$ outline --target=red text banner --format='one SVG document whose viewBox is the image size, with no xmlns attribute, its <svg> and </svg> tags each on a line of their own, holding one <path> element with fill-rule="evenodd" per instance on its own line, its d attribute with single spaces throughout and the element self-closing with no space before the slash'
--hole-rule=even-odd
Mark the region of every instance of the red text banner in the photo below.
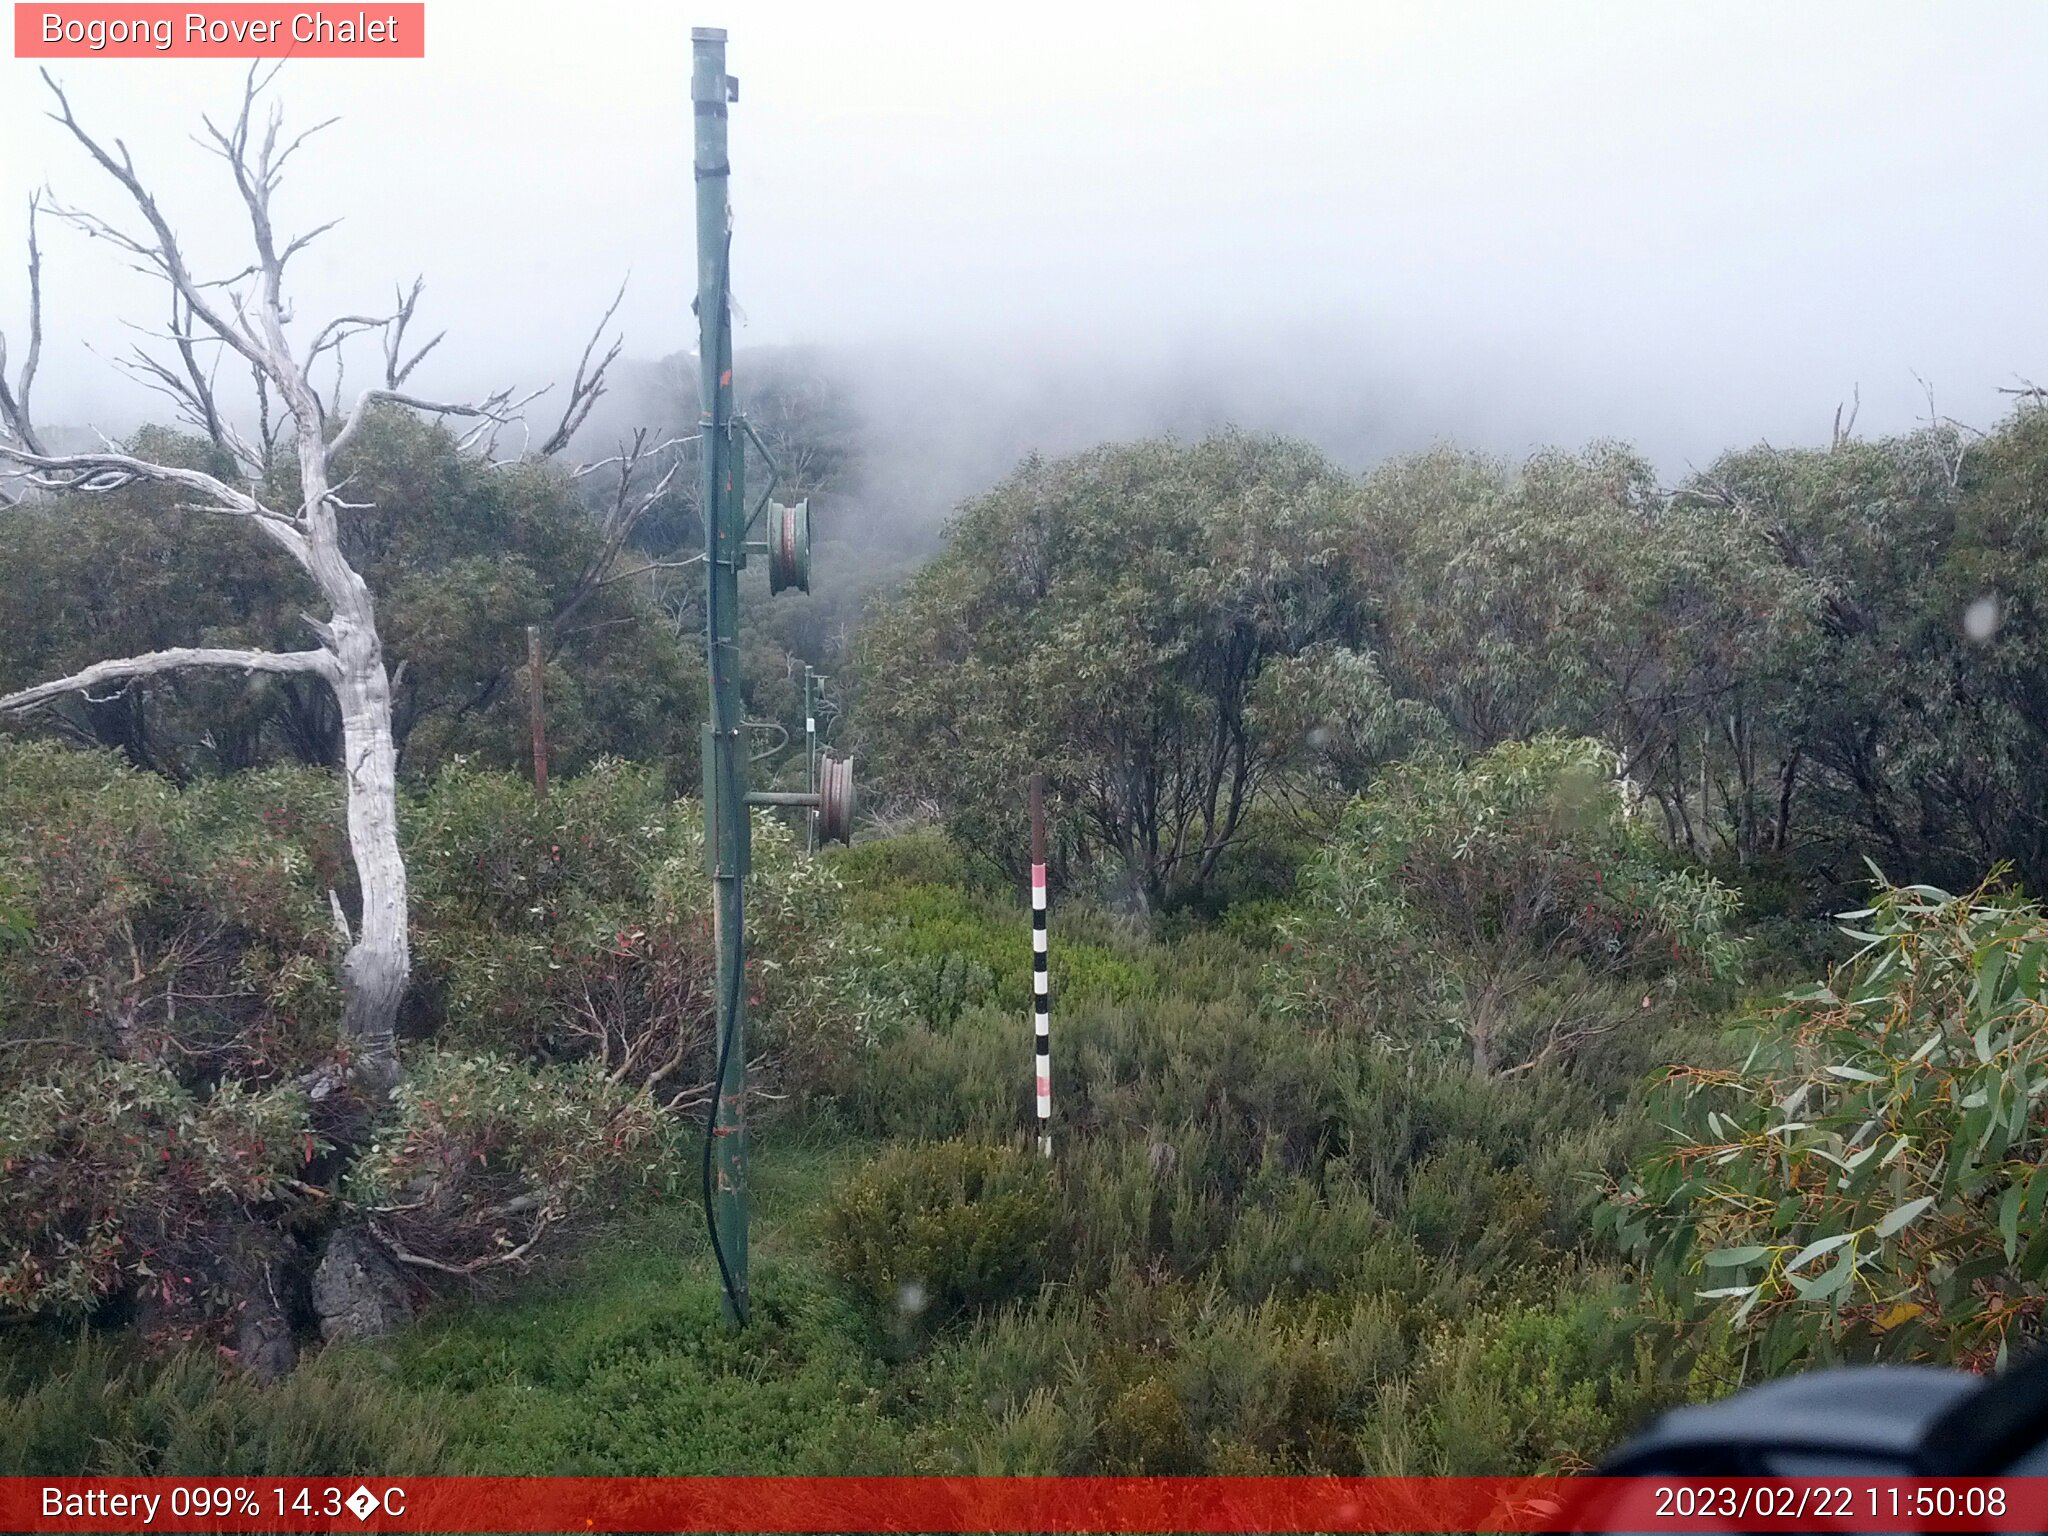
<svg viewBox="0 0 2048 1536">
<path fill-rule="evenodd" d="M 17 58 L 337 57 L 424 58 L 425 48 L 425 3 L 377 3 L 356 6 L 253 3 L 204 4 L 19 3 L 14 4 L 14 51 Z"/>
<path fill-rule="evenodd" d="M 2048 1529 L 2048 1479 L 1958 1479 L 1052 1478 L 420 1478 L 350 1478 L 0 1478 L 0 1529 L 17 1532 L 1105 1532 L 2013 1531 Z"/>
</svg>

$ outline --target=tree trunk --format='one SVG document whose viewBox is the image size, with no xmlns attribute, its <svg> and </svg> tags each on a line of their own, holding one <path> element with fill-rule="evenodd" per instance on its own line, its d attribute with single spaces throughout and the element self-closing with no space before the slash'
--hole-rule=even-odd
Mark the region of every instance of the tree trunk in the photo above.
<svg viewBox="0 0 2048 1536">
<path fill-rule="evenodd" d="M 341 1226 L 332 1233 L 312 1278 L 311 1296 L 323 1339 L 331 1343 L 388 1337 L 410 1320 L 414 1309 L 403 1277 L 368 1231 L 358 1226 Z"/>
<path fill-rule="evenodd" d="M 1791 821 L 1795 784 L 1801 761 L 1801 751 L 1796 748 L 1785 760 L 1781 768 L 1778 801 L 1773 834 L 1773 851 L 1782 854 L 1789 847 L 1789 829 Z"/>
<path fill-rule="evenodd" d="M 1496 1028 L 1495 987 L 1490 983 L 1480 989 L 1476 998 L 1468 993 L 1465 1032 L 1471 1052 L 1471 1063 L 1474 1074 L 1481 1079 L 1492 1078 L 1496 1067 Z"/>
<path fill-rule="evenodd" d="M 357 1077 L 375 1093 L 387 1093 L 401 1076 L 396 1049 L 396 1021 L 410 973 L 407 880 L 398 838 L 395 747 L 391 730 L 390 689 L 366 589 L 359 596 L 360 615 L 337 615 L 333 625 L 342 672 L 335 690 L 342 714 L 349 839 L 362 897 L 360 920 L 342 967 L 344 995 L 343 1033 Z"/>
<path fill-rule="evenodd" d="M 290 1374 L 297 1362 L 297 1348 L 289 1319 L 277 1296 L 282 1280 L 282 1263 L 261 1263 L 240 1287 L 234 1332 L 236 1361 L 252 1378 L 265 1383 L 279 1381 Z"/>
</svg>

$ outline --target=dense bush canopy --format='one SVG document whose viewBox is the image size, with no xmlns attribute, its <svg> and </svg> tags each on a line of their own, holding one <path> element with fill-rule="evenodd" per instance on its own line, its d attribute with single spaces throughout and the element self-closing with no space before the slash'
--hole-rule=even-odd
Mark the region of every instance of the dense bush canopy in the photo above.
<svg viewBox="0 0 2048 1536">
<path fill-rule="evenodd" d="M 639 584 L 606 581 L 599 526 L 572 482 L 547 463 L 493 464 L 459 452 L 450 432 L 400 411 L 379 412 L 351 447 L 343 550 L 370 586 L 394 673 L 394 731 L 405 771 L 423 778 L 458 754 L 495 767 L 520 763 L 528 749 L 523 678 L 529 624 L 545 627 L 551 748 L 558 771 L 573 771 L 608 753 L 682 765 L 703 706 L 702 661 Z M 302 573 L 279 553 L 219 515 L 182 508 L 169 488 L 137 487 L 97 498 L 26 504 L 0 518 L 0 694 L 105 659 L 187 644 L 302 649 L 310 639 L 300 614 L 318 609 Z M 119 750 L 131 763 L 179 778 L 284 763 L 337 766 L 341 725 L 329 691 L 311 678 L 184 674 L 140 680 L 106 698 L 72 700 L 14 730 L 52 731 Z M 163 462 L 205 462 L 207 444 L 150 428 L 132 446 Z"/>
</svg>

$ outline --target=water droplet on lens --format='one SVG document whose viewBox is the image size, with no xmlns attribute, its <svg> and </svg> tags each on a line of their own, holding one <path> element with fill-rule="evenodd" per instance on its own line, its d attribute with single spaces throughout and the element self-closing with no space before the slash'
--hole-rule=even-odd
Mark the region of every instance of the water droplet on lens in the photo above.
<svg viewBox="0 0 2048 1536">
<path fill-rule="evenodd" d="M 1964 632 L 1970 640 L 1980 643 L 1988 642 L 1995 634 L 2001 620 L 2000 605 L 1995 595 L 1985 595 L 1972 602 L 1966 610 L 1963 619 Z"/>
</svg>

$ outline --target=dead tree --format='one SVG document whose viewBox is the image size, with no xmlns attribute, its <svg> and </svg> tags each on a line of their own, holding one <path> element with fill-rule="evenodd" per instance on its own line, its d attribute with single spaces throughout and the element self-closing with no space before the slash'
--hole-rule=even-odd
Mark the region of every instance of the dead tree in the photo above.
<svg viewBox="0 0 2048 1536">
<path fill-rule="evenodd" d="M 350 508 L 336 472 L 374 407 L 390 405 L 477 422 L 464 444 L 471 447 L 512 418 L 519 405 L 507 391 L 468 405 L 423 399 L 406 391 L 405 382 L 441 336 L 409 350 L 406 335 L 420 292 L 417 282 L 390 313 L 340 316 L 321 326 L 295 351 L 284 279 L 289 262 L 333 223 L 284 239 L 273 225 L 272 200 L 290 156 L 327 122 L 282 142 L 282 115 L 273 105 L 264 124 L 252 124 L 257 99 L 276 71 L 261 78 L 252 69 L 235 121 L 225 129 L 205 120 L 211 148 L 225 161 L 246 211 L 255 260 L 231 277 L 204 282 L 191 271 L 180 243 L 120 139 L 106 147 L 79 123 L 62 89 L 45 73 L 56 106 L 50 114 L 122 189 L 141 223 L 128 229 L 83 211 L 44 201 L 41 208 L 119 251 L 169 289 L 171 320 L 164 359 L 143 352 L 133 368 L 233 457 L 237 471 L 228 477 L 140 459 L 107 442 L 101 452 L 55 453 L 30 419 L 29 400 L 42 340 L 39 262 L 31 204 L 29 333 L 18 383 L 5 386 L 5 342 L 0 340 L 0 459 L 29 494 L 98 495 L 144 481 L 174 487 L 196 508 L 239 519 L 289 554 L 315 582 L 329 611 L 303 617 L 316 643 L 297 652 L 181 647 L 109 660 L 0 698 L 0 712 L 25 712 L 65 695 L 191 668 L 311 674 L 332 688 L 341 714 L 348 835 L 362 900 L 352 927 L 337 898 L 333 910 L 343 943 L 343 1043 L 353 1076 L 374 1093 L 386 1092 L 399 1076 L 394 1024 L 410 972 L 407 881 L 398 840 L 392 689 L 370 591 L 342 553 L 337 516 Z M 252 442 L 215 400 L 215 378 L 200 349 L 249 369 L 261 425 Z M 381 383 L 359 391 L 345 412 L 340 398 L 341 354 L 348 341 L 368 335 L 382 341 Z M 297 456 L 296 504 L 272 505 L 272 444 Z M 314 385 L 315 370 L 325 366 L 336 373 L 328 401 Z"/>
</svg>

